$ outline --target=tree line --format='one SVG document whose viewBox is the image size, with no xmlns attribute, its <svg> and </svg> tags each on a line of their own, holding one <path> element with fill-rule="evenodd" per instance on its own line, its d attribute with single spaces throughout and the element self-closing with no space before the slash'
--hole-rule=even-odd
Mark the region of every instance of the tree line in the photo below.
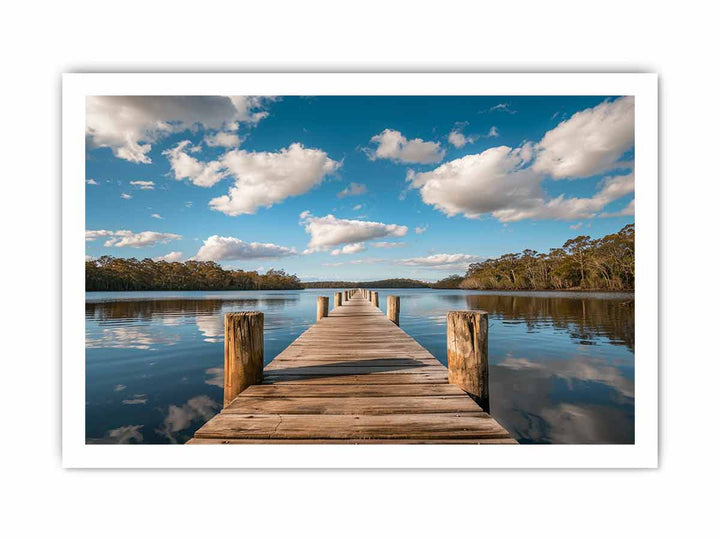
<svg viewBox="0 0 720 540">
<path fill-rule="evenodd" d="M 431 285 L 422 281 L 404 278 L 389 279 L 373 281 L 356 282 L 350 281 L 328 281 L 306 282 L 302 283 L 303 288 L 331 288 L 335 289 L 372 288 L 427 288 Z"/>
<path fill-rule="evenodd" d="M 544 254 L 528 249 L 520 253 L 511 253 L 470 265 L 465 275 L 452 275 L 433 284 L 434 288 L 452 288 L 502 290 L 556 290 L 579 289 L 618 291 L 634 290 L 635 272 L 634 249 L 634 224 L 629 224 L 616 233 L 594 240 L 586 235 L 567 240 L 561 248 L 555 248 Z"/>
<path fill-rule="evenodd" d="M 174 262 L 156 261 L 148 258 L 140 260 L 133 258 L 119 258 L 104 256 L 95 260 L 87 261 L 85 265 L 87 291 L 181 290 L 244 290 L 301 289 L 299 278 L 282 270 L 269 269 L 264 275 L 254 271 L 226 270 L 216 263 L 209 261 L 196 261 Z"/>
<path fill-rule="evenodd" d="M 148 259 L 120 258 L 105 256 L 86 262 L 86 291 L 178 290 L 266 290 L 316 288 L 346 289 L 351 288 L 420 288 L 427 287 L 451 289 L 455 288 L 489 290 L 564 290 L 573 289 L 623 291 L 634 290 L 635 271 L 634 250 L 634 224 L 629 224 L 616 233 L 594 240 L 587 236 L 579 236 L 565 242 L 561 248 L 554 248 L 543 254 L 529 248 L 520 253 L 511 253 L 470 265 L 464 276 L 456 274 L 432 283 L 403 278 L 360 282 L 338 281 L 301 282 L 298 277 L 281 270 L 270 269 L 264 274 L 255 271 L 227 270 L 214 262 L 206 261 L 167 262 Z"/>
</svg>

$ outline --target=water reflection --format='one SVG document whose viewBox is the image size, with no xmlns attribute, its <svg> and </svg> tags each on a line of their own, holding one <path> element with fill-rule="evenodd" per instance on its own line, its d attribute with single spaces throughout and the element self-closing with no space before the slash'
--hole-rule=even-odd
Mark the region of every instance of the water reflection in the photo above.
<svg viewBox="0 0 720 540">
<path fill-rule="evenodd" d="M 555 329 L 567 331 L 572 338 L 583 344 L 594 345 L 598 337 L 605 337 L 611 340 L 625 344 L 630 350 L 634 350 L 634 303 L 632 299 L 610 297 L 576 297 L 565 295 L 541 296 L 532 295 L 526 296 L 492 295 L 465 295 L 467 309 L 475 309 L 484 310 L 499 318 L 516 323 L 524 322 L 529 331 L 539 330 L 538 325 L 551 324 Z"/>
<path fill-rule="evenodd" d="M 200 395 L 190 399 L 185 403 L 180 406 L 174 405 L 170 405 L 167 413 L 160 428 L 155 431 L 165 437 L 172 443 L 177 443 L 176 435 L 199 421 L 205 422 L 214 416 L 221 408 L 220 404 L 206 395 Z"/>
<path fill-rule="evenodd" d="M 88 438 L 86 443 L 95 444 L 126 444 L 134 442 L 139 443 L 143 442 L 143 436 L 140 430 L 145 426 L 141 425 L 127 425 L 112 429 L 106 432 L 105 436 L 101 438 Z"/>
<path fill-rule="evenodd" d="M 193 316 L 204 313 L 209 314 L 217 313 L 224 309 L 226 311 L 236 311 L 259 310 L 273 311 L 282 310 L 299 302 L 298 296 L 282 297 L 234 298 L 230 299 L 208 298 L 172 298 L 164 299 L 152 298 L 140 301 L 136 300 L 114 300 L 107 298 L 108 293 L 103 293 L 105 298 L 98 297 L 97 301 L 86 301 L 85 309 L 86 317 L 101 321 L 129 319 L 142 320 L 151 320 L 168 314 L 172 317 Z"/>
<path fill-rule="evenodd" d="M 219 388 L 224 388 L 224 370 L 220 367 L 205 369 L 205 373 L 211 377 L 205 380 L 206 384 L 215 386 Z"/>
<path fill-rule="evenodd" d="M 380 290 L 380 305 L 384 307 L 387 294 L 401 295 L 401 327 L 442 362 L 446 363 L 446 315 L 449 310 L 480 309 L 490 312 L 491 413 L 522 443 L 633 443 L 634 437 L 634 309 L 632 298 L 614 295 L 577 295 L 499 294 L 419 290 Z M 86 442 L 96 444 L 183 443 L 222 406 L 224 314 L 231 311 L 256 310 L 265 312 L 265 361 L 269 362 L 315 321 L 316 297 L 333 291 L 294 291 L 190 293 L 88 293 L 86 300 Z"/>
<path fill-rule="evenodd" d="M 97 332 L 90 334 L 86 336 L 86 349 L 101 348 L 110 348 L 131 349 L 150 350 L 156 345 L 173 345 L 177 343 L 180 338 L 178 334 L 164 334 L 147 330 L 140 327 L 136 328 L 124 326 L 118 327 L 102 328 Z"/>
<path fill-rule="evenodd" d="M 198 329 L 203 336 L 205 342 L 216 343 L 220 343 L 224 341 L 224 318 L 218 314 L 214 314 L 212 315 L 198 315 L 194 318 Z"/>
<path fill-rule="evenodd" d="M 550 443 L 632 443 L 634 439 L 634 386 L 632 370 L 625 372 L 618 367 L 608 365 L 602 360 L 578 357 L 571 359 L 542 362 L 510 357 L 491 367 L 491 412 L 521 442 Z"/>
</svg>

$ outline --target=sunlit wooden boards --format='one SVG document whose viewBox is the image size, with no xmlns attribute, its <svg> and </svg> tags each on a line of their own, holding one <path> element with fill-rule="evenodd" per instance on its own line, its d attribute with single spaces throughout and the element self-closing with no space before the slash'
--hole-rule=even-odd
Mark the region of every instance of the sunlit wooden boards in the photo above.
<svg viewBox="0 0 720 540">
<path fill-rule="evenodd" d="M 434 357 L 368 301 L 357 294 L 311 327 L 265 367 L 262 384 L 250 386 L 196 432 L 188 444 L 461 444 L 486 444 L 515 443 L 506 430 L 455 385 L 449 384 L 447 370 Z"/>
<path fill-rule="evenodd" d="M 245 438 L 280 439 L 380 439 L 404 442 L 420 439 L 424 440 L 453 438 L 478 440 L 502 438 L 508 434 L 497 422 L 485 413 L 479 412 L 472 416 L 453 414 L 389 414 L 371 415 L 325 414 L 295 414 L 283 415 L 261 414 L 257 415 L 227 414 L 216 415 L 196 433 L 196 438 L 214 438 L 241 439 Z"/>
</svg>

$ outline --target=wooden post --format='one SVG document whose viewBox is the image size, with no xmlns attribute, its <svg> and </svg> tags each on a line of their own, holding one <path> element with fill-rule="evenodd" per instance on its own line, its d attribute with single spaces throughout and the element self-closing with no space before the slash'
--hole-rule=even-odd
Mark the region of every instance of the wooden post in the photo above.
<svg viewBox="0 0 720 540">
<path fill-rule="evenodd" d="M 371 293 L 372 297 L 372 303 L 375 307 L 379 307 L 379 293 L 375 291 L 374 291 Z"/>
<path fill-rule="evenodd" d="M 399 327 L 400 307 L 400 300 L 398 296 L 391 295 L 387 297 L 387 315 L 390 320 Z"/>
<path fill-rule="evenodd" d="M 458 386 L 467 393 L 483 408 L 485 412 L 489 412 L 489 383 L 488 360 L 488 313 L 483 311 L 452 311 L 447 314 L 447 351 L 449 378 L 449 382 Z"/>
<path fill-rule="evenodd" d="M 323 318 L 328 316 L 329 297 L 321 296 L 317 296 L 317 321 L 319 321 Z"/>
<path fill-rule="evenodd" d="M 224 406 L 228 405 L 235 397 L 249 386 L 255 384 L 260 384 L 262 380 L 264 359 L 264 344 L 263 340 L 264 316 L 263 312 L 238 312 L 225 314 L 224 367 Z"/>
<path fill-rule="evenodd" d="M 335 292 L 334 295 L 334 307 L 337 308 L 341 306 L 342 306 L 342 294 L 339 292 Z"/>
</svg>

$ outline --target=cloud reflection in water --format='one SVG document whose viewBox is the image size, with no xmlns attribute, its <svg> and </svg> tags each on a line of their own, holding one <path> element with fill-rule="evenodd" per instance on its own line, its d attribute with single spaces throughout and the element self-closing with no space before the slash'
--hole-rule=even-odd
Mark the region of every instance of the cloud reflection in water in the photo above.
<svg viewBox="0 0 720 540">
<path fill-rule="evenodd" d="M 634 382 L 617 368 L 597 359 L 580 357 L 569 360 L 533 361 L 523 358 L 508 358 L 490 367 L 491 389 L 491 413 L 522 442 L 569 443 L 581 444 L 602 441 L 609 443 L 634 443 L 633 415 L 634 399 Z"/>
</svg>

